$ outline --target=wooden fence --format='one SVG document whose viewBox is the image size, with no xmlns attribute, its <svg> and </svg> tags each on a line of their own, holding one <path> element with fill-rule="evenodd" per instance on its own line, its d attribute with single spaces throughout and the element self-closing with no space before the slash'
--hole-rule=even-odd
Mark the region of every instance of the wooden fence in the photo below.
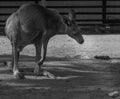
<svg viewBox="0 0 120 99">
<path fill-rule="evenodd" d="M 67 15 L 68 14 L 68 10 L 71 8 L 75 9 L 77 14 L 77 18 L 76 20 L 78 24 L 78 25 L 83 26 L 87 26 L 102 25 L 106 24 L 115 25 L 119 25 L 120 17 L 120 0 L 28 0 L 0 0 L 0 35 L 4 35 L 4 29 L 5 21 L 11 13 L 15 12 L 21 5 L 28 2 L 41 3 L 48 8 L 52 8 L 57 9 L 60 13 L 61 14 Z"/>
</svg>

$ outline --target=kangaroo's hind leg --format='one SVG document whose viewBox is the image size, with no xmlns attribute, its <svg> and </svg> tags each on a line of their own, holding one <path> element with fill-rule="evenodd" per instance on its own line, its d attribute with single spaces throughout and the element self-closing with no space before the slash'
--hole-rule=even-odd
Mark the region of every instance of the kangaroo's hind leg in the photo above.
<svg viewBox="0 0 120 99">
<path fill-rule="evenodd" d="M 12 55 L 13 59 L 12 57 L 13 63 L 12 62 L 13 66 L 13 75 L 18 79 L 24 79 L 24 75 L 23 74 L 19 72 L 18 66 L 19 56 L 19 52 L 17 50 L 17 45 L 14 41 L 12 44 Z"/>
<path fill-rule="evenodd" d="M 11 72 L 12 72 L 14 64 L 14 55 L 11 56 L 11 62 L 10 60 L 7 64 L 8 68 L 10 71 Z M 17 51 L 17 56 L 19 61 L 19 59 L 20 51 Z"/>
</svg>

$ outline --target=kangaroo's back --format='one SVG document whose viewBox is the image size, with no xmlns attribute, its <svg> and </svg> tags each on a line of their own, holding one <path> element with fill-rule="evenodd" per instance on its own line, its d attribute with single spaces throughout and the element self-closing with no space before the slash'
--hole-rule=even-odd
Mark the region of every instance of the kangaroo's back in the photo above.
<svg viewBox="0 0 120 99">
<path fill-rule="evenodd" d="M 22 45 L 23 43 L 27 44 L 29 43 L 33 43 L 36 38 L 36 37 L 41 39 L 44 32 L 46 32 L 49 38 L 58 33 L 61 31 L 63 31 L 65 27 L 61 17 L 59 13 L 56 12 L 58 11 L 48 9 L 40 5 L 31 3 L 27 3 L 29 4 L 25 4 L 22 6 L 14 13 L 10 16 L 9 17 L 6 22 L 5 31 L 6 29 L 6 34 L 11 40 L 14 39 L 18 40 L 19 44 L 21 41 Z M 52 31 L 51 32 L 47 32 L 48 31 Z"/>
<path fill-rule="evenodd" d="M 30 31 L 35 31 L 33 32 L 37 31 L 40 31 L 46 29 L 55 29 L 57 30 L 59 26 L 60 23 L 61 25 L 61 18 L 57 12 L 50 10 L 44 7 L 37 4 L 33 4 L 29 3 L 31 4 L 26 4 L 21 7 L 17 12 L 18 13 L 20 18 L 20 22 L 22 26 L 22 27 L 24 30 L 29 32 Z"/>
</svg>

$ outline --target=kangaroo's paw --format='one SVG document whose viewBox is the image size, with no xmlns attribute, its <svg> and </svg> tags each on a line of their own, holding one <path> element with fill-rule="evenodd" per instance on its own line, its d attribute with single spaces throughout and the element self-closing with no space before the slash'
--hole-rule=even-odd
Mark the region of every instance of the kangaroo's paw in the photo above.
<svg viewBox="0 0 120 99">
<path fill-rule="evenodd" d="M 56 78 L 53 74 L 47 71 L 45 71 L 44 70 L 43 75 L 49 78 L 54 79 Z"/>
<path fill-rule="evenodd" d="M 14 74 L 15 78 L 19 79 L 22 80 L 20 79 L 25 79 L 24 74 L 20 73 L 17 69 L 15 72 L 14 70 Z"/>
<path fill-rule="evenodd" d="M 34 70 L 34 74 L 36 74 L 38 76 L 43 76 L 43 70 L 41 70 L 39 66 L 36 66 Z"/>
<path fill-rule="evenodd" d="M 44 76 L 50 78 L 55 79 L 55 76 L 51 73 L 47 71 L 45 71 L 39 68 L 41 67 L 37 66 L 36 66 L 34 70 L 34 73 L 38 76 Z"/>
</svg>

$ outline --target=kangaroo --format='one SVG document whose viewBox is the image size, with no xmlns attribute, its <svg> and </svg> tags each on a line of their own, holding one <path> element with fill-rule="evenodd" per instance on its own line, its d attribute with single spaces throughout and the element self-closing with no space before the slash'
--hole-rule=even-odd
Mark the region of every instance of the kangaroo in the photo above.
<svg viewBox="0 0 120 99">
<path fill-rule="evenodd" d="M 24 77 L 23 73 L 20 72 L 18 68 L 19 55 L 23 48 L 29 44 L 34 44 L 36 51 L 36 66 L 34 70 L 34 73 L 37 75 L 41 73 L 46 76 L 51 77 L 52 77 L 52 74 L 46 71 L 45 73 L 44 69 L 43 71 L 41 67 L 46 57 L 47 47 L 48 43 L 50 38 L 57 34 L 66 34 L 77 41 L 80 45 L 81 44 L 84 42 L 84 39 L 81 34 L 82 31 L 81 30 L 77 25 L 75 21 L 76 17 L 75 11 L 72 9 L 71 8 L 67 16 L 63 16 L 59 14 L 56 10 L 51 10 L 53 9 L 46 8 L 38 4 L 35 4 L 29 3 L 21 6 L 17 11 L 10 15 L 6 21 L 5 28 L 5 33 L 9 40 L 10 40 L 12 47 L 12 68 L 13 74 L 16 78 L 21 79 L 25 78 Z"/>
</svg>

